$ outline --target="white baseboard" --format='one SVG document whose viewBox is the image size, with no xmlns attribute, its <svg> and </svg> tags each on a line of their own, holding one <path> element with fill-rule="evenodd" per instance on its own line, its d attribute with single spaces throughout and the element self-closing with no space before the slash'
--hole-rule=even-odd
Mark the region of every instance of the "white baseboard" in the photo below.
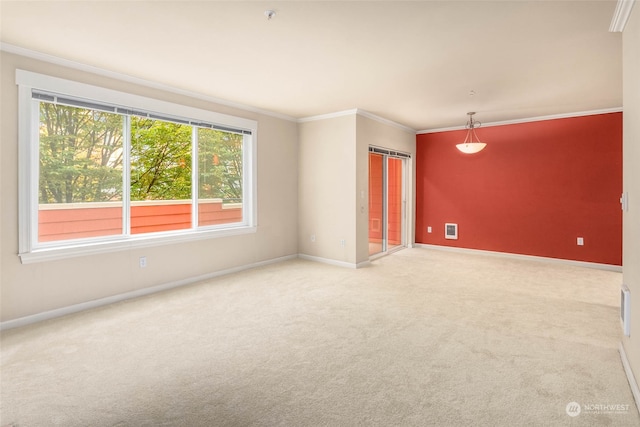
<svg viewBox="0 0 640 427">
<path fill-rule="evenodd" d="M 370 259 L 357 264 L 304 254 L 294 254 L 246 265 L 218 271 L 177 281 L 99 299 L 73 305 L 11 320 L 0 322 L 0 331 L 27 325 L 102 306 L 167 290 L 178 287 L 187 285 L 217 277 L 287 260 L 298 258 L 321 263 L 355 269 L 371 265 Z M 465 253 L 472 253 L 510 258 L 524 259 L 565 264 L 621 272 L 623 267 L 613 265 L 592 263 L 533 256 L 471 249 L 417 243 L 409 246 L 412 247 Z"/>
<path fill-rule="evenodd" d="M 355 269 L 365 267 L 371 264 L 369 260 L 358 263 L 352 263 L 330 259 L 321 257 L 313 256 L 305 254 L 298 254 L 298 258 L 331 265 Z"/>
<path fill-rule="evenodd" d="M 297 258 L 299 256 L 294 254 L 231 268 L 184 279 L 146 288 L 81 303 L 11 320 L 0 323 L 0 331 L 27 325 L 42 321 L 51 319 L 74 313 L 107 305 L 126 300 L 144 296 L 182 286 L 188 285 L 217 277 L 234 273 L 288 260 Z"/>
<path fill-rule="evenodd" d="M 622 272 L 622 266 L 608 264 L 588 262 L 537 256 L 510 253 L 484 250 L 464 248 L 427 244 L 416 243 L 414 247 L 462 253 L 470 253 L 475 254 L 527 260 L 543 262 L 570 265 L 580 267 L 590 268 L 618 272 Z"/>
<path fill-rule="evenodd" d="M 636 408 L 640 414 L 640 390 L 636 381 L 632 370 L 627 357 L 624 345 L 620 341 L 619 347 L 619 351 L 621 359 L 627 379 L 629 384 L 636 404 Z"/>
</svg>

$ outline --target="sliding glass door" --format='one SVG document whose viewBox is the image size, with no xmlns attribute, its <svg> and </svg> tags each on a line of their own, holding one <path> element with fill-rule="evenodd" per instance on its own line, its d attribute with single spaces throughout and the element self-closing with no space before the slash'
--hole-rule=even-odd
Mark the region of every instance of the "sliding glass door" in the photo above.
<svg viewBox="0 0 640 427">
<path fill-rule="evenodd" d="M 385 221 L 384 208 L 384 155 L 370 152 L 369 155 L 369 256 L 386 251 L 384 241 L 385 237 L 384 228 Z"/>
<path fill-rule="evenodd" d="M 370 147 L 369 158 L 369 256 L 387 252 L 405 246 L 405 218 L 406 192 L 405 179 L 406 159 L 408 155 L 374 147 Z"/>
</svg>

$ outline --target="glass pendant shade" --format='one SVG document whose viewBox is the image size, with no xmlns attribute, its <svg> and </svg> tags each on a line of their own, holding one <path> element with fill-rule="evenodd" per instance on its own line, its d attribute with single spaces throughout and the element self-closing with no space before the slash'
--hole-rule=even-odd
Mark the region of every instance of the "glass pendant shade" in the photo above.
<svg viewBox="0 0 640 427">
<path fill-rule="evenodd" d="M 485 148 L 487 144 L 479 141 L 479 140 L 475 132 L 475 128 L 480 127 L 481 123 L 473 120 L 473 116 L 476 112 L 468 112 L 469 120 L 465 127 L 468 129 L 466 137 L 463 143 L 457 144 L 456 146 L 458 150 L 466 154 L 474 154 L 479 152 Z"/>
<path fill-rule="evenodd" d="M 456 144 L 457 149 L 464 153 L 468 154 L 472 154 L 477 153 L 484 149 L 485 148 L 487 144 L 486 143 L 478 142 L 468 142 L 466 143 Z"/>
</svg>

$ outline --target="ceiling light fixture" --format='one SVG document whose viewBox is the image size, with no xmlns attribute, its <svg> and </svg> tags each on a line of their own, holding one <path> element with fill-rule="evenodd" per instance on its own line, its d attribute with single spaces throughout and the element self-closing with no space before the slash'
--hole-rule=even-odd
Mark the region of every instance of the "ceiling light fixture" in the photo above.
<svg viewBox="0 0 640 427">
<path fill-rule="evenodd" d="M 268 20 L 271 20 L 274 16 L 275 18 L 276 12 L 273 10 L 265 10 L 264 13 Z"/>
<path fill-rule="evenodd" d="M 465 126 L 468 131 L 464 142 L 456 145 L 457 149 L 464 153 L 468 154 L 472 154 L 477 153 L 484 149 L 487 144 L 480 142 L 475 132 L 475 128 L 481 127 L 481 122 L 474 121 L 473 116 L 476 112 L 468 112 L 469 119 Z"/>
</svg>

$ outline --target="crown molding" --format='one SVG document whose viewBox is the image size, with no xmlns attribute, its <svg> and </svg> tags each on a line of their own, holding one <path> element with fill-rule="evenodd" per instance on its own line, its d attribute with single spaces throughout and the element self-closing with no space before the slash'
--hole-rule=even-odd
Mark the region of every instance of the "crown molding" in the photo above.
<svg viewBox="0 0 640 427">
<path fill-rule="evenodd" d="M 351 110 L 346 110 L 330 113 L 312 116 L 305 117 L 297 119 L 297 123 L 303 123 L 316 121 L 329 119 L 347 116 L 354 115 L 358 114 L 358 109 L 349 109 Z"/>
<path fill-rule="evenodd" d="M 325 114 L 301 118 L 296 121 L 299 123 L 303 123 L 322 120 L 354 115 L 357 115 L 368 118 L 383 124 L 391 126 L 412 134 L 416 134 L 416 130 L 406 126 L 388 119 L 379 116 L 362 109 L 355 108 L 355 109 L 346 110 Z"/>
<path fill-rule="evenodd" d="M 179 89 L 171 86 L 108 70 L 25 48 L 0 41 L 0 51 L 18 55 L 48 63 L 86 72 L 121 81 L 181 95 L 247 111 L 269 116 L 293 122 L 301 123 L 338 117 L 357 114 L 401 129 L 407 132 L 415 134 L 415 130 L 400 124 L 360 109 L 354 109 L 303 118 L 298 118 L 243 104 L 205 95 L 187 90 Z"/>
<path fill-rule="evenodd" d="M 48 63 L 65 67 L 151 88 L 206 101 L 242 110 L 298 123 L 302 123 L 351 115 L 359 115 L 413 134 L 423 134 L 466 129 L 465 126 L 459 126 L 443 128 L 421 130 L 417 131 L 409 127 L 358 108 L 320 115 L 298 118 L 279 113 L 186 90 L 180 89 L 167 85 L 112 71 L 13 45 L 0 41 L 0 51 L 18 55 Z M 538 121 L 609 113 L 622 111 L 622 108 L 607 109 L 554 115 L 489 123 L 483 123 L 483 127 L 523 123 Z M 628 18 L 635 0 L 619 0 L 612 23 L 617 22 L 623 26 Z"/>
<path fill-rule="evenodd" d="M 566 113 L 553 115 L 541 116 L 529 118 L 509 120 L 505 121 L 491 122 L 486 123 L 482 121 L 482 127 L 487 127 L 507 125 L 528 123 L 533 122 L 549 120 L 580 117 L 594 115 L 614 113 L 622 112 L 623 111 L 622 107 L 594 110 L 580 112 Z M 442 132 L 460 130 L 466 129 L 466 126 L 461 126 L 442 128 L 421 130 L 416 132 L 418 134 L 425 134 Z"/>
<path fill-rule="evenodd" d="M 380 123 L 395 127 L 408 133 L 416 135 L 416 130 L 409 127 L 385 118 L 381 117 L 369 112 L 364 110 L 358 109 L 357 112 L 358 115 L 371 119 Z"/>
<path fill-rule="evenodd" d="M 246 111 L 294 122 L 298 121 L 294 117 L 247 105 L 210 96 L 187 90 L 177 88 L 167 85 L 120 73 L 51 55 L 2 42 L 0 42 L 0 50 L 9 53 L 76 70 L 86 72 L 121 81 L 180 95 Z"/>
<path fill-rule="evenodd" d="M 635 0 L 618 0 L 614 14 L 610 25 L 609 32 L 623 32 L 632 10 Z"/>
</svg>

